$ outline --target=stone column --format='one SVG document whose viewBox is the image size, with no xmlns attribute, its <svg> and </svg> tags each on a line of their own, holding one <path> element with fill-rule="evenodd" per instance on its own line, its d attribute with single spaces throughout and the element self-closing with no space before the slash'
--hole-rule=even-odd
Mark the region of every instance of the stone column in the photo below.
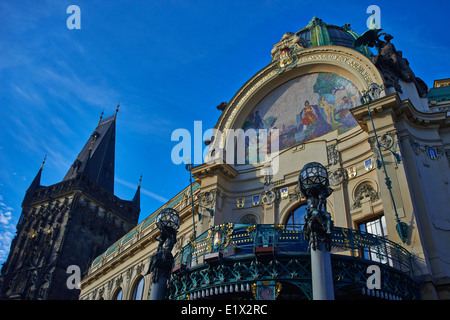
<svg viewBox="0 0 450 320">
<path fill-rule="evenodd" d="M 316 249 L 311 249 L 311 260 L 312 280 L 313 296 L 313 300 L 334 300 L 334 287 L 331 264 L 330 251 L 326 248 L 327 246 L 325 242 L 319 241 Z"/>
</svg>

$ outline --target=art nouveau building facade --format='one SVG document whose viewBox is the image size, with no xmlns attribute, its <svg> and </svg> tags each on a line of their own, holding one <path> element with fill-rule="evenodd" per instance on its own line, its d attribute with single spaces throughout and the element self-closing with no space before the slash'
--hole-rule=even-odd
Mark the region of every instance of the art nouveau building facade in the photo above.
<svg viewBox="0 0 450 320">
<path fill-rule="evenodd" d="M 278 151 L 269 150 L 270 161 L 251 162 L 252 136 L 245 146 L 246 163 L 239 164 L 228 161 L 211 161 L 193 168 L 193 207 L 190 185 L 95 259 L 81 285 L 80 299 L 148 299 L 150 290 L 149 261 L 157 246 L 155 220 L 158 212 L 165 207 L 175 208 L 180 214 L 181 224 L 174 252 L 176 256 L 173 276 L 169 284 L 168 299 L 263 298 L 292 299 L 311 299 L 311 283 L 308 249 L 300 231 L 306 203 L 297 185 L 300 170 L 309 162 L 319 162 L 327 168 L 333 193 L 327 200 L 327 207 L 335 226 L 331 251 L 336 299 L 386 298 L 391 299 L 448 299 L 450 284 L 450 223 L 448 218 L 450 133 L 448 116 L 450 95 L 445 81 L 438 81 L 431 90 L 409 69 L 408 63 L 390 42 L 393 37 L 377 38 L 375 56 L 366 46 L 352 47 L 357 36 L 348 25 L 338 27 L 314 18 L 309 24 L 298 32 L 285 34 L 272 50 L 272 61 L 243 85 L 229 102 L 219 106 L 222 111 L 215 128 L 225 137 L 228 129 L 260 130 L 277 129 Z M 366 268 L 371 264 L 378 264 L 382 270 L 382 286 L 377 292 L 366 289 Z M 373 87 L 382 89 L 370 102 L 363 99 Z M 218 145 L 212 142 L 211 151 Z M 217 134 L 213 140 L 221 141 Z M 219 154 L 212 153 L 210 160 Z"/>
</svg>

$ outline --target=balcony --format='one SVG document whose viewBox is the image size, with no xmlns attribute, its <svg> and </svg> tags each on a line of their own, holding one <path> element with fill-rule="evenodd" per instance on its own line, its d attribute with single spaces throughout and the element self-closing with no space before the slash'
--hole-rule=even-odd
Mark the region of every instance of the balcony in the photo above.
<svg viewBox="0 0 450 320">
<path fill-rule="evenodd" d="M 303 235 L 303 225 L 253 225 L 233 223 L 228 223 L 213 227 L 176 253 L 172 277 L 169 283 L 168 298 L 177 300 L 190 299 L 253 299 L 259 297 L 256 292 L 261 286 L 272 287 L 276 299 L 312 299 L 310 249 Z M 375 235 L 345 228 L 334 227 L 331 242 L 331 258 L 336 299 L 419 299 L 419 284 L 415 279 L 415 264 L 413 255 L 396 243 Z M 371 264 L 380 267 L 381 281 L 381 289 L 371 289 L 367 287 L 367 280 L 370 275 L 366 270 Z"/>
</svg>

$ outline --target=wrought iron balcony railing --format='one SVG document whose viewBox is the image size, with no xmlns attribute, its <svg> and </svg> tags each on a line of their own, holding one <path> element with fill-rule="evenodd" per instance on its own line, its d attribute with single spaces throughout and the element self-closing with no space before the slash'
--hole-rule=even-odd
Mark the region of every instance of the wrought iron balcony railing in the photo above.
<svg viewBox="0 0 450 320">
<path fill-rule="evenodd" d="M 278 256 L 307 255 L 310 249 L 303 235 L 303 225 L 254 225 L 234 223 L 228 223 L 213 227 L 199 236 L 192 242 L 180 250 L 175 256 L 174 269 L 175 273 L 181 269 L 194 269 L 200 266 L 205 262 L 217 259 L 225 259 L 230 260 L 246 256 L 275 254 Z M 337 227 L 334 227 L 331 239 L 331 253 L 347 256 L 356 257 L 386 265 L 394 268 L 413 278 L 414 274 L 414 256 L 401 246 L 385 238 L 375 235 L 356 230 Z"/>
</svg>

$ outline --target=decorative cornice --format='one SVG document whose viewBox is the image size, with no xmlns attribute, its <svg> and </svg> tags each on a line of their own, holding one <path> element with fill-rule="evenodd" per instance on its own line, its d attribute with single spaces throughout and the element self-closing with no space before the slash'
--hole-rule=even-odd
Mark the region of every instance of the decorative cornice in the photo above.
<svg viewBox="0 0 450 320">
<path fill-rule="evenodd" d="M 363 129 L 364 131 L 368 132 L 368 128 L 367 124 L 369 120 L 368 107 L 369 105 L 372 116 L 375 117 L 379 114 L 385 113 L 391 111 L 394 117 L 398 119 L 403 118 L 407 120 L 411 124 L 422 126 L 438 125 L 440 127 L 449 127 L 450 121 L 445 112 L 424 113 L 416 109 L 409 99 L 401 100 L 397 92 L 378 99 L 367 105 L 363 105 L 350 109 L 351 113 Z"/>
<path fill-rule="evenodd" d="M 209 164 L 205 163 L 200 165 L 193 168 L 192 171 L 194 178 L 200 180 L 212 174 L 221 173 L 224 177 L 229 178 L 233 178 L 237 176 L 238 172 L 233 167 L 226 163 L 215 163 Z"/>
</svg>

